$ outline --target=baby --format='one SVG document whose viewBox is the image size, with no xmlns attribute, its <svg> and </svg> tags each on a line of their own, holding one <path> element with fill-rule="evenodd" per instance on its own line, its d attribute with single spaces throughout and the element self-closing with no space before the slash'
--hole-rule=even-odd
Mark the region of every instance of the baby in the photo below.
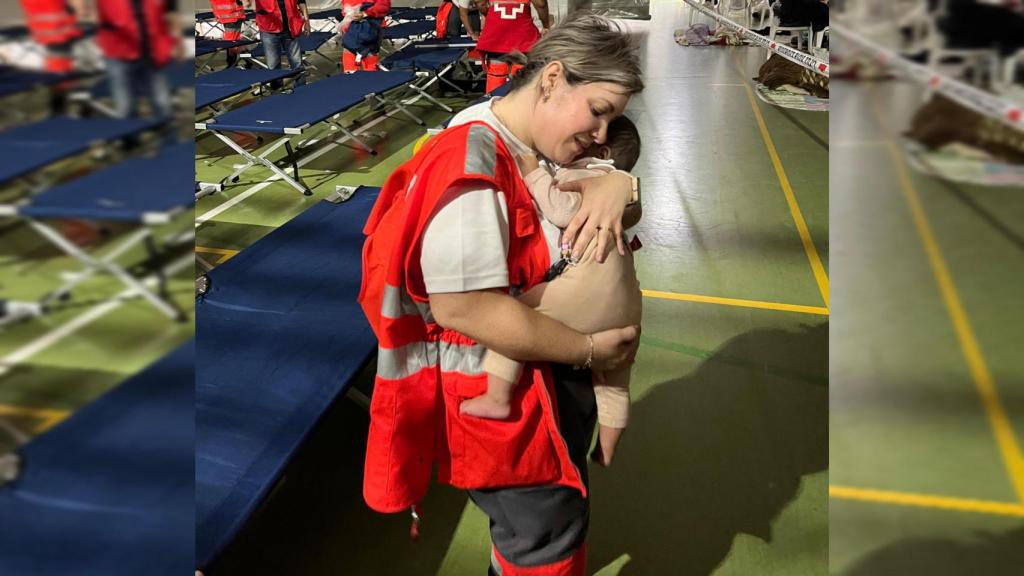
<svg viewBox="0 0 1024 576">
<path fill-rule="evenodd" d="M 591 333 L 612 328 L 641 324 L 642 299 L 630 250 L 622 257 L 614 249 L 602 264 L 595 260 L 596 239 L 587 246 L 579 260 L 566 267 L 557 277 L 521 295 L 520 301 L 582 333 Z M 553 177 L 540 166 L 535 156 L 521 156 L 519 161 L 531 194 L 544 218 L 562 229 L 568 225 L 579 208 L 581 199 L 580 193 L 559 190 L 557 184 L 605 174 L 616 169 L 631 171 L 639 156 L 640 141 L 637 129 L 627 117 L 618 117 L 609 124 L 605 145 L 594 144 L 570 164 L 558 169 Z M 595 392 L 598 407 L 599 441 L 593 459 L 605 466 L 610 465 L 617 444 L 628 419 L 630 370 L 629 366 L 614 371 L 594 372 Z M 509 417 L 511 396 L 523 366 L 488 349 L 483 366 L 488 375 L 488 388 L 486 394 L 463 402 L 459 408 L 462 413 L 483 418 L 502 419 Z M 567 245 L 563 243 L 563 258 L 568 256 Z"/>
</svg>

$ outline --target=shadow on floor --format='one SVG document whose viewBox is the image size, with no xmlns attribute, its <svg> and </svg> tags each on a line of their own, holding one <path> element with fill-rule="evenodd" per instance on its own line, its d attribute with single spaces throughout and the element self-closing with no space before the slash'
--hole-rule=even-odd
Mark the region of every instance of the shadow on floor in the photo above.
<svg viewBox="0 0 1024 576">
<path fill-rule="evenodd" d="M 997 534 L 986 532 L 976 533 L 972 542 L 939 538 L 929 539 L 910 539 L 897 542 L 873 553 L 845 572 L 843 576 L 949 576 L 969 574 L 1017 574 L 1024 568 L 1024 525 L 1008 532 Z"/>
<path fill-rule="evenodd" d="M 743 532 L 771 543 L 773 519 L 798 495 L 802 476 L 824 470 L 828 467 L 828 324 L 792 330 L 754 330 L 729 340 L 693 372 L 660 384 L 636 402 L 615 465 L 607 470 L 592 468 L 592 521 L 588 552 L 591 574 L 627 554 L 630 559 L 619 572 L 622 576 L 665 574 L 696 576 L 711 574 L 728 555 L 735 537 Z M 821 573 L 827 572 L 827 538 L 814 538 L 825 543 L 820 552 Z M 820 512 L 827 515 L 827 496 L 823 494 Z"/>
</svg>

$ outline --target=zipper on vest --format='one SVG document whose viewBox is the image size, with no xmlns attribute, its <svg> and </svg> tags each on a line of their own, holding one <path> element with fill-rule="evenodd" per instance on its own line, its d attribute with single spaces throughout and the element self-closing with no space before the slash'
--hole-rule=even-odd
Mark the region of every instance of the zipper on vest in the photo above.
<svg viewBox="0 0 1024 576">
<path fill-rule="evenodd" d="M 410 529 L 410 539 L 417 542 L 420 533 L 419 526 L 421 522 L 421 516 L 417 512 L 417 508 L 415 504 L 411 506 L 411 511 L 412 523 Z"/>
</svg>

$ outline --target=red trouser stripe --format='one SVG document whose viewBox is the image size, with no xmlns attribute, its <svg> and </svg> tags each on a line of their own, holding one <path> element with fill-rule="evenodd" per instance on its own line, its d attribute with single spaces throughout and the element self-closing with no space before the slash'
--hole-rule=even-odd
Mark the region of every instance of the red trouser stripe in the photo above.
<svg viewBox="0 0 1024 576">
<path fill-rule="evenodd" d="M 501 569 L 500 576 L 584 576 L 585 570 L 585 542 L 570 556 L 562 560 L 548 564 L 538 566 L 522 567 L 514 565 L 503 558 L 496 548 L 492 548 L 495 557 L 498 561 Z"/>
</svg>

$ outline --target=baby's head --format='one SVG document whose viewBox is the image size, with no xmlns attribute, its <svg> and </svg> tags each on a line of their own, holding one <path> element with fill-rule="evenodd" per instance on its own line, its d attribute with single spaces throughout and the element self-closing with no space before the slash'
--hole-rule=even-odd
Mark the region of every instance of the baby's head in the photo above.
<svg viewBox="0 0 1024 576">
<path fill-rule="evenodd" d="M 610 122 L 607 129 L 606 141 L 602 144 L 593 144 L 579 156 L 614 160 L 614 168 L 626 171 L 632 170 L 639 157 L 641 146 L 638 130 L 631 120 L 625 116 L 619 116 Z"/>
</svg>

